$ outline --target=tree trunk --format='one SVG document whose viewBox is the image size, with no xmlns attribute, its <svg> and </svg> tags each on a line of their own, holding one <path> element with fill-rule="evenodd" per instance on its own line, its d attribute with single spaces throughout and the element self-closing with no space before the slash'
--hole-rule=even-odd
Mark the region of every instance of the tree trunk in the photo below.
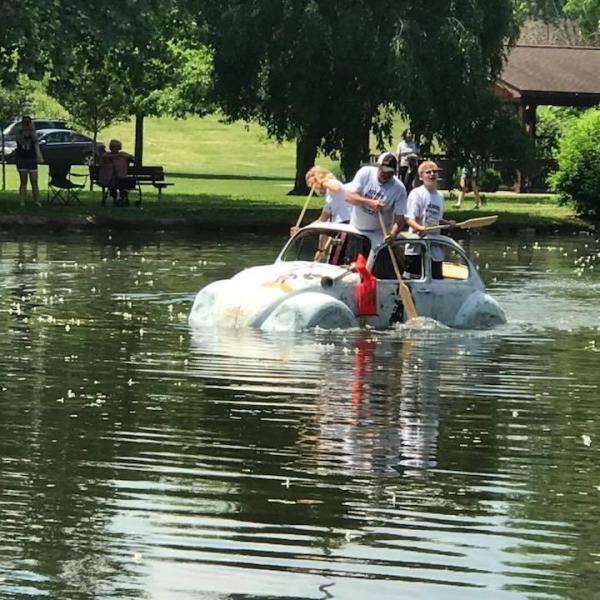
<svg viewBox="0 0 600 600">
<path fill-rule="evenodd" d="M 6 166 L 4 152 L 4 142 L 5 144 L 4 135 L 4 131 L 2 127 L 0 127 L 1 143 L 1 156 L 0 158 L 2 166 L 2 191 L 6 191 Z"/>
<path fill-rule="evenodd" d="M 144 116 L 141 112 L 135 115 L 135 145 L 134 156 L 135 164 L 141 166 L 143 163 L 144 122 Z"/>
<path fill-rule="evenodd" d="M 317 153 L 318 141 L 316 136 L 305 134 L 297 139 L 296 144 L 296 170 L 294 187 L 287 195 L 307 195 L 308 189 L 305 180 L 306 173 L 315 163 Z"/>
<path fill-rule="evenodd" d="M 93 152 L 93 164 L 98 164 L 97 157 L 97 137 L 98 133 L 97 126 L 98 125 L 94 124 L 93 139 L 92 154 Z M 90 176 L 90 181 L 89 190 L 93 192 L 93 187 L 94 185 L 91 177 Z"/>
</svg>

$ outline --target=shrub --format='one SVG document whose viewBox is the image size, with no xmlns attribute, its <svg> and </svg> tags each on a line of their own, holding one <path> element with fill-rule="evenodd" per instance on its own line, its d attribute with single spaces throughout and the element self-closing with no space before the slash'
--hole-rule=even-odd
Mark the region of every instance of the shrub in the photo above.
<svg viewBox="0 0 600 600">
<path fill-rule="evenodd" d="M 575 120 L 582 115 L 582 108 L 566 107 L 540 106 L 537 112 L 537 120 L 535 140 L 535 157 L 539 159 L 551 159 L 557 153 L 560 138 L 572 125 Z"/>
<path fill-rule="evenodd" d="M 479 167 L 477 175 L 477 184 L 480 191 L 485 192 L 494 192 L 498 191 L 499 187 L 503 180 L 501 174 L 497 169 L 490 167 Z M 454 171 L 451 184 L 453 188 L 458 189 L 460 185 L 461 169 L 460 167 Z"/>
<path fill-rule="evenodd" d="M 499 188 L 502 181 L 502 178 L 498 170 L 490 167 L 485 168 L 480 170 L 478 174 L 478 182 L 480 190 L 484 192 L 496 192 Z"/>
<path fill-rule="evenodd" d="M 598 142 L 600 138 L 600 109 L 595 108 L 588 111 L 575 121 L 570 129 L 565 132 L 559 143 L 559 147 L 556 157 L 559 169 L 549 176 L 548 181 L 553 191 L 559 194 L 559 200 L 561 204 L 572 203 L 578 215 L 596 218 L 600 218 L 600 146 Z"/>
</svg>

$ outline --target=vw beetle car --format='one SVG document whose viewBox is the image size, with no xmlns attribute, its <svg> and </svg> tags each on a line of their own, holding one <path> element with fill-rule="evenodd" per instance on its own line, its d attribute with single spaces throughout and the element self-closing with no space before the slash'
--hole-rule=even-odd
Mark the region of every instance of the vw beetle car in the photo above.
<svg viewBox="0 0 600 600">
<path fill-rule="evenodd" d="M 248 268 L 229 279 L 213 282 L 198 292 L 189 315 L 189 322 L 192 327 L 221 326 L 236 328 L 250 327 L 268 331 L 295 331 L 319 327 L 325 329 L 351 328 L 366 325 L 376 328 L 387 328 L 406 319 L 398 291 L 398 282 L 387 245 L 372 248 L 369 239 L 348 224 L 316 223 L 303 228 L 288 241 L 273 264 Z M 486 291 L 478 272 L 459 244 L 447 236 L 429 234 L 422 238 L 414 234 L 404 233 L 391 245 L 400 270 L 411 293 L 418 315 L 436 320 L 450 327 L 476 329 L 488 328 L 506 322 L 504 311 Z M 355 267 L 359 254 L 367 258 L 366 266 L 375 282 L 374 314 L 361 317 L 357 291 L 361 289 L 362 277 Z M 420 245 L 423 271 L 415 277 L 403 272 L 406 245 Z M 443 279 L 431 279 L 429 255 L 436 245 L 444 251 Z"/>
</svg>

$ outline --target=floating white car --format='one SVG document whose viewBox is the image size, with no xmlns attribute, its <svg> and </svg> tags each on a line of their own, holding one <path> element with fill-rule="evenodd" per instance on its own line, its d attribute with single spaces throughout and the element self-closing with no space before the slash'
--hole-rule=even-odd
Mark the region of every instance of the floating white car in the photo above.
<svg viewBox="0 0 600 600">
<path fill-rule="evenodd" d="M 370 240 L 348 224 L 318 223 L 303 228 L 287 242 L 274 264 L 247 268 L 229 279 L 213 282 L 198 292 L 189 316 L 189 324 L 195 328 L 214 326 L 236 328 L 252 327 L 265 331 L 298 331 L 317 327 L 325 329 L 351 328 L 366 325 L 380 329 L 405 321 L 404 311 L 398 291 L 398 283 L 387 245 L 382 245 L 372 250 Z M 414 234 L 405 233 L 398 236 L 392 247 L 406 284 L 411 293 L 418 316 L 434 319 L 450 327 L 476 329 L 489 328 L 506 322 L 504 311 L 494 299 L 488 295 L 476 269 L 460 245 L 447 236 L 429 234 L 422 238 Z M 421 246 L 422 267 L 420 277 L 404 273 L 404 250 L 408 244 Z M 435 246 L 442 248 L 444 254 L 443 279 L 432 279 L 430 269 L 430 254 Z M 355 263 L 360 264 L 359 254 L 366 258 L 367 273 L 356 269 Z M 364 315 L 365 291 L 369 297 L 366 302 L 372 308 Z"/>
</svg>

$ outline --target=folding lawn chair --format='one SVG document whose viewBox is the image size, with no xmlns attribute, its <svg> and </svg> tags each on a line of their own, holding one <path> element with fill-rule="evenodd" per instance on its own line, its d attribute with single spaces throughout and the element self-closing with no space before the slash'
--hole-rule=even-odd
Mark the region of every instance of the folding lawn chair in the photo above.
<svg viewBox="0 0 600 600">
<path fill-rule="evenodd" d="M 88 175 L 70 173 L 71 164 L 67 162 L 49 162 L 47 200 L 48 204 L 55 202 L 69 205 L 72 201 L 81 202 L 78 196 L 79 191 L 85 187 L 85 181 Z M 83 178 L 82 183 L 75 183 L 71 178 Z"/>
</svg>

